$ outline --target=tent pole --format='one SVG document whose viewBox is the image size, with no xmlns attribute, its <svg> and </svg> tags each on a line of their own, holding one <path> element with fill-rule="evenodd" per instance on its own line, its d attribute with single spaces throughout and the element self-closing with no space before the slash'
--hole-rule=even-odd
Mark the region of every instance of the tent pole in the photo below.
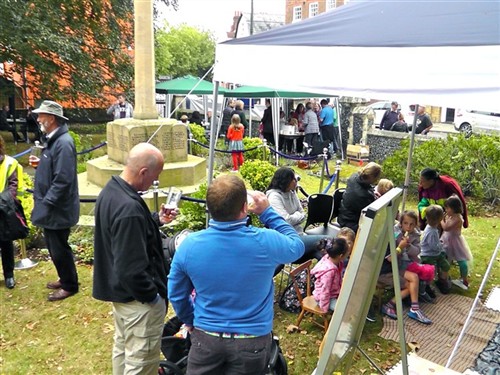
<svg viewBox="0 0 500 375">
<path fill-rule="evenodd" d="M 252 138 L 252 103 L 252 98 L 249 98 L 249 125 L 248 134 L 249 138 Z"/>
<path fill-rule="evenodd" d="M 272 114 L 273 130 L 274 134 L 275 146 L 276 151 L 279 151 L 279 99 L 277 98 L 272 98 L 271 102 L 272 108 Z M 275 154 L 276 160 L 276 166 L 278 166 L 279 162 L 279 157 L 278 153 Z"/>
<path fill-rule="evenodd" d="M 216 135 L 217 127 L 215 123 L 215 117 L 217 116 L 212 115 L 210 131 L 210 145 L 209 154 L 208 175 L 208 179 L 207 184 L 210 185 L 212 181 L 213 177 L 214 161 L 215 150 L 216 140 Z M 219 81 L 215 81 L 213 91 L 213 103 L 212 107 L 213 111 L 212 113 L 216 113 L 217 106 L 217 102 L 219 87 Z"/>
<path fill-rule="evenodd" d="M 419 106 L 417 103 L 415 110 L 412 129 L 411 133 L 410 142 L 409 152 L 407 164 L 405 180 L 403 189 L 402 208 L 402 213 L 405 209 L 405 205 L 407 197 L 409 187 L 410 179 L 410 173 L 412 165 L 413 149 L 414 149 L 415 137 L 416 125 Z"/>
<path fill-rule="evenodd" d="M 204 122 L 207 123 L 208 115 L 208 100 L 207 95 L 203 95 L 203 99 L 204 113 Z"/>
<path fill-rule="evenodd" d="M 336 97 L 335 100 L 336 118 L 338 129 L 338 143 L 340 147 L 341 159 L 341 160 L 345 160 L 344 154 L 342 138 L 342 134 L 340 116 L 340 107 L 338 97 Z"/>
</svg>

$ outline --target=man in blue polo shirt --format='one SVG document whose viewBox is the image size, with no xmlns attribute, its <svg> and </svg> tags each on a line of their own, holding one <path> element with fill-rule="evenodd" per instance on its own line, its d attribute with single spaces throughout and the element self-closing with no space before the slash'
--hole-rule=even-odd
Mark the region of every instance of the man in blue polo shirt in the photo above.
<svg viewBox="0 0 500 375">
<path fill-rule="evenodd" d="M 338 139 L 338 126 L 336 123 L 336 115 L 335 111 L 332 106 L 329 105 L 327 99 L 322 99 L 320 103 L 322 107 L 320 114 L 320 129 L 322 137 L 324 141 L 328 140 L 331 145 L 331 151 L 336 154 L 340 149 L 340 145 Z"/>
<path fill-rule="evenodd" d="M 191 346 L 188 357 L 187 373 L 192 375 L 211 374 L 264 374 L 269 359 L 272 339 L 271 334 L 273 322 L 274 270 L 279 264 L 288 263 L 301 257 L 304 252 L 304 245 L 297 233 L 269 204 L 266 195 L 260 192 L 252 192 L 251 204 L 247 204 L 247 193 L 243 180 L 233 175 L 223 175 L 214 180 L 208 189 L 206 199 L 207 207 L 212 217 L 207 229 L 191 234 L 182 242 L 173 259 L 168 280 L 168 296 L 177 315 L 191 332 Z M 268 229 L 246 225 L 247 211 L 254 212 Z M 196 296 L 192 302 L 193 288 Z"/>
</svg>

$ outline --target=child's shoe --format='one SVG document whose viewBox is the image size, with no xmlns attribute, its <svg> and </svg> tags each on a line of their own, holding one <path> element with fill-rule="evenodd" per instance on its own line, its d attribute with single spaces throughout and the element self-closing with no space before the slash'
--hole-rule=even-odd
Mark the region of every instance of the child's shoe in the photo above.
<svg viewBox="0 0 500 375">
<path fill-rule="evenodd" d="M 451 281 L 453 285 L 454 285 L 464 290 L 468 290 L 468 285 L 465 284 L 462 280 L 458 279 Z"/>
<path fill-rule="evenodd" d="M 410 310 L 408 313 L 408 317 L 415 320 L 427 325 L 432 324 L 432 321 L 428 318 L 425 315 L 420 309 L 418 310 L 414 310 L 410 309 Z"/>
<path fill-rule="evenodd" d="M 387 303 L 383 305 L 381 309 L 382 314 L 386 315 L 387 316 L 392 319 L 397 320 L 397 316 L 395 308 L 389 303 Z"/>
</svg>

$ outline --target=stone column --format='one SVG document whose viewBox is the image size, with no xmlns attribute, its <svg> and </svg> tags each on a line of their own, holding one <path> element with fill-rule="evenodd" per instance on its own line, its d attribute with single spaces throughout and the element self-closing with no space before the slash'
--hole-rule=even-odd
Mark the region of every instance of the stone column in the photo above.
<svg viewBox="0 0 500 375">
<path fill-rule="evenodd" d="M 344 96 L 340 97 L 339 101 L 342 106 L 341 127 L 343 142 L 345 141 L 344 147 L 347 147 L 346 144 L 358 144 L 363 139 L 366 143 L 366 133 L 368 124 L 368 120 L 365 115 L 361 118 L 359 117 L 360 113 L 357 107 L 364 106 L 368 101 L 362 98 L 348 97 Z"/>
<path fill-rule="evenodd" d="M 155 66 L 154 43 L 153 20 L 153 0 L 134 0 L 134 29 L 135 71 L 135 99 L 134 118 L 145 120 L 158 118 L 158 113 L 155 102 Z"/>
</svg>

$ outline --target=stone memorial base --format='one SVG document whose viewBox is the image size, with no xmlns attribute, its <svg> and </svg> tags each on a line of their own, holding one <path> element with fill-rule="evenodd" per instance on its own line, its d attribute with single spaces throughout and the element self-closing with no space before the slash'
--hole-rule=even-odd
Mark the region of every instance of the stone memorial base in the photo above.
<svg viewBox="0 0 500 375">
<path fill-rule="evenodd" d="M 186 126 L 172 119 L 143 120 L 129 119 L 120 119 L 107 124 L 107 151 L 108 155 L 87 161 L 87 171 L 78 175 L 79 191 L 81 199 L 95 200 L 101 190 L 113 176 L 121 174 L 124 168 L 130 149 L 138 143 L 146 142 L 155 134 L 150 143 L 162 151 L 165 161 L 162 172 L 159 178 L 159 185 L 160 189 L 159 198 L 160 203 L 164 202 L 166 197 L 161 191 L 173 187 L 182 190 L 184 194 L 190 194 L 196 191 L 199 185 L 206 181 L 206 159 L 187 154 L 187 131 Z M 93 220 L 84 215 L 93 215 L 95 203 L 83 203 L 81 205 L 82 225 L 89 225 Z M 154 210 L 153 194 L 149 193 L 143 196 L 150 209 Z"/>
</svg>

